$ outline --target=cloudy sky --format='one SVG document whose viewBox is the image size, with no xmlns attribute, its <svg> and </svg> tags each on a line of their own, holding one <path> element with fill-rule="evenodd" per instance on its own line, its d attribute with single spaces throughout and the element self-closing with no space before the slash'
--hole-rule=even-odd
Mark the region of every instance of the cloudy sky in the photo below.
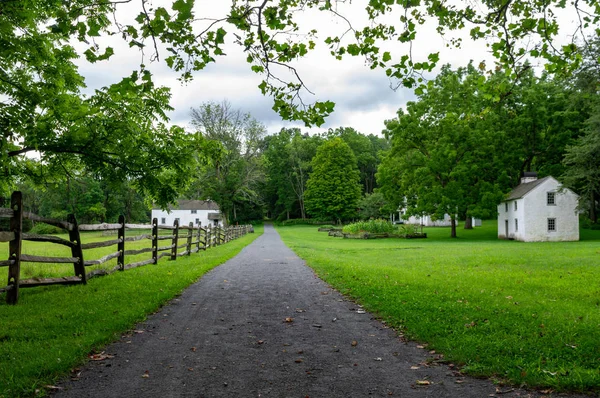
<svg viewBox="0 0 600 398">
<path fill-rule="evenodd" d="M 257 86 L 262 81 L 261 76 L 251 72 L 244 50 L 233 44 L 233 36 L 229 26 L 223 26 L 228 32 L 225 50 L 227 56 L 219 57 L 216 63 L 194 74 L 194 81 L 183 86 L 177 79 L 178 74 L 169 70 L 164 63 L 148 64 L 156 83 L 170 87 L 173 95 L 171 104 L 175 109 L 170 115 L 172 123 L 187 126 L 190 118 L 190 108 L 198 106 L 204 102 L 228 100 L 233 106 L 251 114 L 265 125 L 270 133 L 275 133 L 282 127 L 300 126 L 303 131 L 316 132 L 343 126 L 352 127 L 365 134 L 380 134 L 384 127 L 384 121 L 394 117 L 397 110 L 415 97 L 411 90 L 402 88 L 394 91 L 390 87 L 391 83 L 382 69 L 370 70 L 360 57 L 345 58 L 341 61 L 335 60 L 323 44 L 301 61 L 295 64 L 304 82 L 315 95 L 307 94 L 304 101 L 329 100 L 336 102 L 336 111 L 321 128 L 306 129 L 302 124 L 282 121 L 272 109 L 271 98 L 262 96 Z M 440 51 L 441 63 L 451 63 L 454 67 L 465 66 L 471 59 L 478 63 L 484 59 L 491 65 L 491 58 L 483 41 L 474 43 L 466 39 L 461 49 L 447 48 L 447 38 L 440 37 L 431 25 L 420 30 L 412 49 L 414 57 L 424 59 L 431 52 Z M 118 39 L 104 38 L 98 43 L 115 47 L 115 55 L 106 63 L 91 65 L 81 60 L 80 69 L 90 90 L 118 81 L 139 65 L 142 56 Z M 314 28 L 318 30 L 318 38 L 321 42 L 328 36 L 339 35 L 347 29 L 345 22 L 326 13 L 315 11 L 299 15 L 300 26 L 307 30 Z M 195 9 L 197 18 L 219 18 L 226 15 L 230 2 L 226 0 L 198 0 Z M 341 7 L 338 11 L 357 25 L 364 24 L 364 0 L 356 1 Z M 136 16 L 139 11 L 139 3 L 123 5 L 117 16 L 121 22 Z M 385 43 L 385 47 L 399 58 L 408 49 L 396 43 Z M 167 0 L 155 0 L 154 5 L 168 4 Z"/>
</svg>

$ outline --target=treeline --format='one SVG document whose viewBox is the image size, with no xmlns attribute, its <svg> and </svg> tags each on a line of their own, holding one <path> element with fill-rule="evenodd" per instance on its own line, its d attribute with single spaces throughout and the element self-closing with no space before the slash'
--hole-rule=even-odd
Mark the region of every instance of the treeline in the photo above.
<svg viewBox="0 0 600 398">
<path fill-rule="evenodd" d="M 310 135 L 297 128 L 285 128 L 274 134 L 268 134 L 266 127 L 250 115 L 234 109 L 229 102 L 201 104 L 190 113 L 194 132 L 186 132 L 186 155 L 169 164 L 178 171 L 164 168 L 143 180 L 117 178 L 119 173 L 102 173 L 79 162 L 50 164 L 28 158 L 24 163 L 23 173 L 10 188 L 23 190 L 26 210 L 47 217 L 60 218 L 71 212 L 83 223 L 114 222 L 122 213 L 128 222 L 148 222 L 152 203 L 166 204 L 176 198 L 215 200 L 230 224 L 261 220 L 311 219 L 333 221 L 386 217 L 401 206 L 410 215 L 428 214 L 442 218 L 446 213 L 464 220 L 495 217 L 497 203 L 517 184 L 523 171 L 537 171 L 540 177 L 553 175 L 579 194 L 589 224 L 597 224 L 597 208 L 600 197 L 600 68 L 597 61 L 600 47 L 596 39 L 578 69 L 568 76 L 537 75 L 531 66 L 524 66 L 516 80 L 501 70 L 489 73 L 484 65 L 469 65 L 458 70 L 445 65 L 436 78 L 428 82 L 427 89 L 416 91 L 417 98 L 398 111 L 396 118 L 387 121 L 383 136 L 365 135 L 350 127 L 331 129 L 324 134 Z M 143 195 L 155 183 L 160 185 L 162 194 Z"/>
</svg>

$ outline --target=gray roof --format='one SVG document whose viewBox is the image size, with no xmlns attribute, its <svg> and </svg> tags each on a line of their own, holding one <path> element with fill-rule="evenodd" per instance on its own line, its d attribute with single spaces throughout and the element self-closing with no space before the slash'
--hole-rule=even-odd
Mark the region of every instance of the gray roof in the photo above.
<svg viewBox="0 0 600 398">
<path fill-rule="evenodd" d="M 179 200 L 177 206 L 169 206 L 169 210 L 208 210 L 219 211 L 219 208 L 216 202 L 208 200 L 207 201 L 199 200 Z"/>
<path fill-rule="evenodd" d="M 507 201 L 521 198 L 538 186 L 547 180 L 553 177 L 550 176 L 549 176 L 530 182 L 521 184 L 514 188 L 506 197 L 503 201 Z"/>
</svg>

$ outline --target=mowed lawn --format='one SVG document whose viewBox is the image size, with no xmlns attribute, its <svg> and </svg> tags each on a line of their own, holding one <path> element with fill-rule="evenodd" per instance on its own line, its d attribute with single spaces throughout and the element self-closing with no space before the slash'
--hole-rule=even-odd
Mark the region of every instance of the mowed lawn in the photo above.
<svg viewBox="0 0 600 398">
<path fill-rule="evenodd" d="M 255 227 L 256 233 L 247 235 L 223 245 L 170 261 L 165 258 L 153 264 L 89 280 L 86 285 L 38 287 L 20 290 L 19 304 L 13 306 L 5 303 L 5 294 L 0 294 L 0 398 L 44 395 L 46 385 L 52 385 L 56 380 L 69 374 L 70 370 L 84 363 L 89 353 L 101 351 L 104 345 L 119 338 L 124 333 L 179 293 L 211 269 L 233 257 L 262 233 L 262 227 Z M 23 269 L 23 278 L 73 275 L 73 265 L 26 264 Z M 70 256 L 70 249 L 46 243 L 24 242 L 24 253 L 53 256 Z M 84 258 L 94 259 L 115 251 L 116 247 L 84 251 Z M 116 237 L 102 237 L 100 233 L 86 233 L 81 235 L 83 243 Z M 149 239 L 140 242 L 126 243 L 126 250 L 150 246 Z M 151 252 L 126 258 L 126 263 L 151 258 Z M 87 267 L 87 272 L 95 267 L 112 268 L 116 263 L 115 259 L 106 265 Z M 8 256 L 7 244 L 1 244 L 0 249 Z M 170 240 L 160 241 L 159 246 L 170 245 Z M 6 275 L 2 276 L 0 287 L 6 284 Z M 0 268 L 0 272 L 8 274 L 7 268 Z"/>
<path fill-rule="evenodd" d="M 427 344 L 428 348 L 444 354 L 446 360 L 463 365 L 463 370 L 472 375 L 492 377 L 502 381 L 558 391 L 600 391 L 600 231 L 582 230 L 580 242 L 531 243 L 497 240 L 495 222 L 489 221 L 482 226 L 470 231 L 458 229 L 459 238 L 451 240 L 449 228 L 427 228 L 428 238 L 411 240 L 396 239 L 360 240 L 333 238 L 311 226 L 277 227 L 278 231 L 285 242 L 314 269 L 319 276 L 338 290 L 351 297 L 409 338 Z"/>
</svg>

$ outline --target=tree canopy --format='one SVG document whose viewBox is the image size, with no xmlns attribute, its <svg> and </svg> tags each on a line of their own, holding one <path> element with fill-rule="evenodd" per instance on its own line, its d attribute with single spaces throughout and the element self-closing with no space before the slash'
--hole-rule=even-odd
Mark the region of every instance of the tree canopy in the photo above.
<svg viewBox="0 0 600 398">
<path fill-rule="evenodd" d="M 323 143 L 318 149 L 312 163 L 313 170 L 307 182 L 307 188 L 305 194 L 305 201 L 307 212 L 317 219 L 332 221 L 348 220 L 357 216 L 358 202 L 361 196 L 361 191 L 359 183 L 359 174 L 356 159 L 350 147 L 341 138 L 332 138 Z"/>
</svg>

